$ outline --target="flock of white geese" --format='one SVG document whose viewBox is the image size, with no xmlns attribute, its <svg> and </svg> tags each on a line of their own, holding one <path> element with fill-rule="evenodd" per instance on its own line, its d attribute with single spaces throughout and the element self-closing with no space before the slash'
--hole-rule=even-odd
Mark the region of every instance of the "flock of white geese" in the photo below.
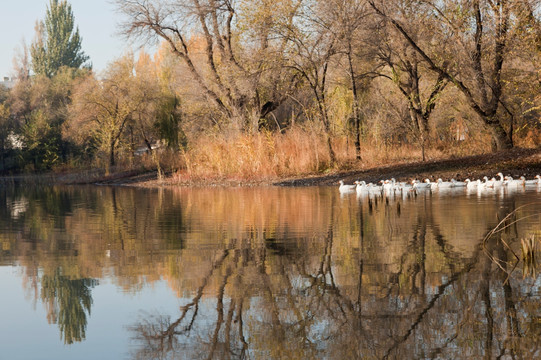
<svg viewBox="0 0 541 360">
<path fill-rule="evenodd" d="M 500 171 L 497 176 L 490 179 L 486 176 L 483 179 L 459 181 L 452 179 L 446 182 L 439 178 L 435 183 L 426 178 L 423 182 L 414 179 L 410 182 L 398 182 L 393 178 L 389 180 L 380 180 L 377 184 L 369 183 L 368 184 L 364 181 L 357 181 L 353 184 L 345 184 L 343 180 L 339 180 L 339 190 L 341 194 L 356 193 L 359 195 L 366 194 L 392 194 L 413 192 L 418 191 L 452 189 L 458 190 L 463 189 L 482 191 L 492 189 L 514 189 L 529 188 L 541 190 L 541 175 L 536 175 L 534 179 L 528 180 L 523 176 L 515 180 L 510 176 L 504 176 Z"/>
</svg>

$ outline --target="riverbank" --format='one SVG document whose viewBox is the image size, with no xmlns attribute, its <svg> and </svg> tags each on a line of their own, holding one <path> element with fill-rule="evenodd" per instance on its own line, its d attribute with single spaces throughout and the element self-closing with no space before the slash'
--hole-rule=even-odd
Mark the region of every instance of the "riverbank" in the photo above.
<svg viewBox="0 0 541 360">
<path fill-rule="evenodd" d="M 377 167 L 360 171 L 353 171 L 303 179 L 289 179 L 275 183 L 275 185 L 290 186 L 333 185 L 342 178 L 346 183 L 352 183 L 356 180 L 363 180 L 367 182 L 376 182 L 382 179 L 389 179 L 394 178 L 398 181 L 409 181 L 415 179 L 423 180 L 427 178 L 434 182 L 439 178 L 446 180 L 454 179 L 462 181 L 468 178 L 472 180 L 481 179 L 485 176 L 494 177 L 499 172 L 517 178 L 524 176 L 529 179 L 534 178 L 537 174 L 541 174 L 541 149 L 523 149 L 518 148 L 489 154 L 422 162 L 417 162 Z"/>
<path fill-rule="evenodd" d="M 514 149 L 487 154 L 422 162 L 413 162 L 396 164 L 344 172 L 334 172 L 325 174 L 283 179 L 269 179 L 253 181 L 247 181 L 239 179 L 185 180 L 174 174 L 167 174 L 159 181 L 156 171 L 119 170 L 106 175 L 103 170 L 72 171 L 64 173 L 50 174 L 5 176 L 0 179 L 0 184 L 15 183 L 80 185 L 81 184 L 91 184 L 117 186 L 133 186 L 150 188 L 176 186 L 304 186 L 335 185 L 341 178 L 347 183 L 352 183 L 356 180 L 363 180 L 367 182 L 376 182 L 382 179 L 394 178 L 399 181 L 422 180 L 427 178 L 434 181 L 440 178 L 447 180 L 481 179 L 485 176 L 492 177 L 499 172 L 516 178 L 523 176 L 530 179 L 541 173 L 541 148 L 535 149 L 528 149 L 516 148 Z"/>
<path fill-rule="evenodd" d="M 485 176 L 492 177 L 501 172 L 516 178 L 523 176 L 530 179 L 541 173 L 541 149 L 528 149 L 517 148 L 488 154 L 423 162 L 411 162 L 351 171 L 284 179 L 270 179 L 263 181 L 255 181 L 249 182 L 233 179 L 229 179 L 206 181 L 179 181 L 173 176 L 166 177 L 161 181 L 157 181 L 155 172 L 154 177 L 150 179 L 139 175 L 131 178 L 112 180 L 107 184 L 149 187 L 170 186 L 257 186 L 262 185 L 285 186 L 304 186 L 335 185 L 341 178 L 347 183 L 352 183 L 356 180 L 363 180 L 367 182 L 376 182 L 382 179 L 394 178 L 399 181 L 408 181 L 414 179 L 424 179 L 428 178 L 433 181 L 439 178 L 449 180 L 453 178 L 457 180 L 474 179 L 481 179 Z"/>
</svg>

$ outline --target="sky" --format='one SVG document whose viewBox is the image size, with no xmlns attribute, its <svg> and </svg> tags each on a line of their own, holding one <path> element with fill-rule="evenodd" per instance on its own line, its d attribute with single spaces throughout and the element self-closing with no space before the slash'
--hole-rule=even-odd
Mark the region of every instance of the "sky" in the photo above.
<svg viewBox="0 0 541 360">
<path fill-rule="evenodd" d="M 99 72 L 105 69 L 108 63 L 121 56 L 131 49 L 128 42 L 119 35 L 117 25 L 121 18 L 111 0 L 67 0 L 71 4 L 76 25 L 82 38 L 82 51 L 89 56 L 95 71 Z M 44 20 L 49 0 L 0 0 L 0 78 L 14 75 L 13 66 L 13 60 L 17 48 L 22 49 L 23 38 L 28 47 L 34 39 L 36 20 Z"/>
</svg>

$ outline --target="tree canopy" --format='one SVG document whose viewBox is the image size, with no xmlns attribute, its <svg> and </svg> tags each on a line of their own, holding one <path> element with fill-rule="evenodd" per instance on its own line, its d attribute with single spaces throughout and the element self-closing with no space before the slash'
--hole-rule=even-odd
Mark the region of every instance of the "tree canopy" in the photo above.
<svg viewBox="0 0 541 360">
<path fill-rule="evenodd" d="M 3 142 L 4 169 L 51 170 L 69 164 L 80 165 L 91 163 L 93 167 L 154 166 L 194 178 L 225 177 L 293 176 L 396 162 L 434 159 L 459 154 L 468 155 L 513 147 L 537 147 L 541 142 L 540 112 L 541 4 L 538 0 L 435 0 L 260 0 L 113 0 L 120 15 L 120 31 L 130 40 L 159 47 L 154 56 L 141 52 L 113 60 L 101 74 L 85 69 L 86 56 L 81 49 L 81 41 L 68 0 L 49 0 L 46 19 L 38 23 L 36 39 L 31 48 L 33 74 L 25 52 L 17 61 L 17 83 L 0 102 L 0 137 Z"/>
<path fill-rule="evenodd" d="M 45 19 L 36 23 L 36 36 L 30 50 L 32 59 L 32 65 L 34 73 L 45 75 L 50 77 L 56 74 L 60 67 L 65 66 L 72 68 L 79 68 L 90 59 L 81 49 L 82 38 L 80 36 L 78 27 L 75 27 L 74 16 L 70 4 L 65 0 L 50 0 Z"/>
</svg>

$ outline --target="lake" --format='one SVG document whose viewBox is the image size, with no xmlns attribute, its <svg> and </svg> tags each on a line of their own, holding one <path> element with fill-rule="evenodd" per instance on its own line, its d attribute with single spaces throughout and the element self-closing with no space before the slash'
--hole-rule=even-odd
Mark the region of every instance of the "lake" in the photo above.
<svg viewBox="0 0 541 360">
<path fill-rule="evenodd" d="M 0 187 L 0 359 L 219 359 L 490 358 L 541 358 L 541 282 L 540 278 L 541 196 L 540 189 L 496 189 L 470 193 L 466 190 L 410 193 L 388 197 L 375 195 L 358 197 L 354 194 L 340 195 L 336 187 L 278 188 L 205 188 L 145 189 L 91 186 L 87 187 Z"/>
</svg>

